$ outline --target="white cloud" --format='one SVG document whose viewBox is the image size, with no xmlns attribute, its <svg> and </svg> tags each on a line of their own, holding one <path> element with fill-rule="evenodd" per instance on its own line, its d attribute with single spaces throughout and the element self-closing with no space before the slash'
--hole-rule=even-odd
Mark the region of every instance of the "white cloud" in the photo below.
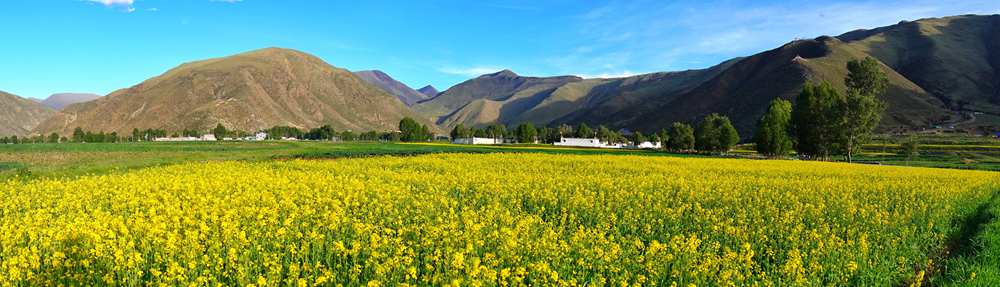
<svg viewBox="0 0 1000 287">
<path fill-rule="evenodd" d="M 489 67 L 481 66 L 479 67 L 471 67 L 463 68 L 449 67 L 439 68 L 438 71 L 447 74 L 464 76 L 469 77 L 475 77 L 487 74 L 494 73 L 504 70 L 504 68 Z"/>
<path fill-rule="evenodd" d="M 89 0 L 90 2 L 94 2 L 99 3 L 106 6 L 113 6 L 117 5 L 126 6 L 130 6 L 134 4 L 134 0 Z"/>
<path fill-rule="evenodd" d="M 587 74 L 583 74 L 575 75 L 587 79 L 605 79 L 622 78 L 629 77 L 637 75 L 645 74 L 647 73 L 637 73 L 626 70 L 614 73 Z"/>
<path fill-rule="evenodd" d="M 900 21 L 972 13 L 984 14 L 995 13 L 1000 7 L 1000 2 L 993 0 L 953 0 L 945 2 L 934 0 L 880 0 L 804 1 L 795 5 L 781 4 L 758 4 L 751 1 L 706 1 L 699 4 L 683 1 L 637 0 L 625 3 L 617 2 L 585 11 L 574 18 L 576 27 L 573 45 L 582 47 L 553 55 L 544 61 L 560 73 L 586 72 L 596 75 L 615 74 L 623 70 L 676 70 L 706 67 L 737 56 L 746 56 L 777 47 L 798 38 L 812 38 L 824 35 L 838 35 L 855 29 L 872 28 L 894 24 Z"/>
</svg>

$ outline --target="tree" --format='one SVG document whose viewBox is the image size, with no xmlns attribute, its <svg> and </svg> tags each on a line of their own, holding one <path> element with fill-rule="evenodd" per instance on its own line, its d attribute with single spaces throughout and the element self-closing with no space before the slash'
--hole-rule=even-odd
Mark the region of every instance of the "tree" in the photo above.
<svg viewBox="0 0 1000 287">
<path fill-rule="evenodd" d="M 662 148 L 667 148 L 667 147 L 669 143 L 670 135 L 669 131 L 665 128 L 662 128 L 657 134 L 657 136 Z"/>
<path fill-rule="evenodd" d="M 637 146 L 643 143 L 644 142 L 648 141 L 648 139 L 645 135 L 638 131 L 637 131 L 632 134 L 632 138 L 631 139 L 635 146 Z"/>
<path fill-rule="evenodd" d="M 598 139 L 604 142 L 610 142 L 614 140 L 616 136 L 616 133 L 604 125 L 600 125 L 597 130 L 596 135 Z"/>
<path fill-rule="evenodd" d="M 576 133 L 576 137 L 583 138 L 591 138 L 595 137 L 595 134 L 593 130 L 585 123 L 581 123 L 577 128 Z"/>
<path fill-rule="evenodd" d="M 401 140 L 405 142 L 424 141 L 427 139 L 426 134 L 427 126 L 423 126 L 417 122 L 413 119 L 408 117 L 404 117 L 399 124 L 399 129 L 401 133 Z"/>
<path fill-rule="evenodd" d="M 537 131 L 534 126 L 530 123 L 522 123 L 516 127 L 514 133 L 518 143 L 535 143 L 537 135 Z"/>
<path fill-rule="evenodd" d="M 220 123 L 213 129 L 213 134 L 218 141 L 220 141 L 224 139 L 227 135 L 228 134 L 228 130 Z"/>
<path fill-rule="evenodd" d="M 668 138 L 669 148 L 672 150 L 680 151 L 689 150 L 694 147 L 695 140 L 693 128 L 687 124 L 676 122 L 671 125 Z"/>
<path fill-rule="evenodd" d="M 133 128 L 132 132 L 131 141 L 136 142 L 134 141 L 139 141 L 142 136 L 142 134 L 138 128 Z"/>
<path fill-rule="evenodd" d="M 843 118 L 838 115 L 838 103 L 842 101 L 843 96 L 826 81 L 817 85 L 807 83 L 797 98 L 792 111 L 792 128 L 795 139 L 795 149 L 802 156 L 817 159 L 828 159 L 832 152 L 834 152 L 838 137 L 838 130 L 842 125 Z"/>
<path fill-rule="evenodd" d="M 839 104 L 838 112 L 843 118 L 840 128 L 840 146 L 848 161 L 852 163 L 854 154 L 860 150 L 861 145 L 868 141 L 872 132 L 880 121 L 882 112 L 886 109 L 885 103 L 878 98 L 885 94 L 888 86 L 888 79 L 879 62 L 869 56 L 864 59 L 850 61 L 847 65 L 849 73 L 845 80 L 847 88 L 846 96 Z"/>
<path fill-rule="evenodd" d="M 49 135 L 48 140 L 49 143 L 59 143 L 60 141 L 60 135 L 54 132 Z"/>
<path fill-rule="evenodd" d="M 792 105 L 789 101 L 780 99 L 775 99 L 771 103 L 766 113 L 762 116 L 757 125 L 757 129 L 754 138 L 755 146 L 757 151 L 762 154 L 769 157 L 784 156 L 792 149 L 793 141 L 789 133 L 791 121 Z"/>
<path fill-rule="evenodd" d="M 500 124 L 495 124 L 487 127 L 485 131 L 488 136 L 496 141 L 504 138 L 505 135 L 507 131 L 505 126 Z"/>
<path fill-rule="evenodd" d="M 901 149 L 901 154 L 909 160 L 919 155 L 919 145 L 918 141 L 915 136 L 911 136 L 900 145 Z"/>
<path fill-rule="evenodd" d="M 80 127 L 76 127 L 72 135 L 72 141 L 75 142 L 79 143 L 80 142 L 84 142 L 86 134 L 85 133 Z"/>
<path fill-rule="evenodd" d="M 460 138 L 466 138 L 471 137 L 473 132 L 468 128 L 465 127 L 464 124 L 457 124 L 453 129 L 450 134 L 452 140 L 454 140 Z"/>
<path fill-rule="evenodd" d="M 739 135 L 727 117 L 714 113 L 703 119 L 695 132 L 695 144 L 697 149 L 702 151 L 719 152 L 728 152 L 739 140 Z"/>
</svg>

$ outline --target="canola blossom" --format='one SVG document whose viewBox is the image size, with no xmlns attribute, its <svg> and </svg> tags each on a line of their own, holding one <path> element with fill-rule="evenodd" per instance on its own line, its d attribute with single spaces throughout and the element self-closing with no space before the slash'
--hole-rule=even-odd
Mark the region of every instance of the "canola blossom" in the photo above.
<svg viewBox="0 0 1000 287">
<path fill-rule="evenodd" d="M 812 162 L 652 157 L 616 155 L 441 154 L 436 155 L 315 161 L 234 162 L 196 163 L 146 169 L 121 174 L 0 184 L 0 285 L 61 285 L 328 286 L 469 285 L 476 286 L 547 285 L 779 285 L 895 285 L 920 282 L 957 229 L 957 222 L 1000 189 L 998 173 Z"/>
</svg>

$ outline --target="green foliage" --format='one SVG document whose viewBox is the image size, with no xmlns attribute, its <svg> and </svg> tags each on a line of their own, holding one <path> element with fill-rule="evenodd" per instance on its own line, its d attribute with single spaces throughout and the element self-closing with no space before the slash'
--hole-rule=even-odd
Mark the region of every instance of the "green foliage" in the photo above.
<svg viewBox="0 0 1000 287">
<path fill-rule="evenodd" d="M 537 136 L 537 131 L 534 126 L 530 123 L 522 123 L 516 127 L 514 133 L 518 143 L 535 143 Z"/>
<path fill-rule="evenodd" d="M 826 81 L 818 85 L 807 83 L 797 98 L 792 113 L 792 129 L 796 139 L 796 149 L 801 156 L 817 159 L 828 159 L 831 154 L 836 151 L 839 135 L 839 129 L 842 125 L 843 120 L 840 116 L 838 106 L 844 97 Z"/>
<path fill-rule="evenodd" d="M 789 134 L 791 119 L 792 105 L 788 100 L 776 99 L 772 101 L 768 110 L 759 120 L 754 138 L 755 146 L 756 150 L 763 155 L 771 157 L 778 156 L 785 156 L 791 151 L 793 144 L 792 136 Z"/>
<path fill-rule="evenodd" d="M 213 130 L 212 132 L 216 139 L 220 141 L 224 139 L 224 138 L 228 136 L 229 132 L 220 122 Z"/>
<path fill-rule="evenodd" d="M 695 148 L 701 151 L 716 152 L 727 152 L 739 142 L 739 135 L 727 117 L 713 113 L 703 119 L 695 132 Z"/>
<path fill-rule="evenodd" d="M 275 140 L 279 140 L 283 138 L 292 138 L 301 139 L 303 136 L 303 132 L 297 128 L 288 126 L 276 126 L 264 131 L 267 133 L 267 139 Z"/>
<path fill-rule="evenodd" d="M 906 157 L 907 159 L 911 159 L 919 155 L 919 143 L 916 137 L 911 136 L 907 140 L 900 144 L 900 149 L 901 155 Z"/>
<path fill-rule="evenodd" d="M 585 123 L 581 123 L 577 128 L 575 135 L 576 137 L 583 138 L 592 138 L 596 136 L 595 132 Z"/>
<path fill-rule="evenodd" d="M 694 149 L 695 139 L 693 128 L 687 124 L 676 122 L 673 123 L 669 132 L 668 141 L 668 145 L 669 149 L 677 151 L 684 151 Z"/>
<path fill-rule="evenodd" d="M 475 132 L 471 129 L 465 127 L 464 124 L 457 124 L 453 129 L 450 134 L 451 139 L 454 140 L 460 138 L 468 138 L 473 136 Z"/>
<path fill-rule="evenodd" d="M 404 117 L 399 124 L 399 129 L 401 133 L 401 140 L 405 142 L 409 142 L 424 141 L 430 140 L 431 136 L 428 127 L 419 123 L 413 119 L 408 117 Z"/>
<path fill-rule="evenodd" d="M 846 155 L 849 162 L 853 160 L 853 155 L 859 151 L 862 144 L 868 141 L 870 135 L 881 119 L 881 115 L 886 108 L 885 103 L 878 98 L 885 94 L 888 86 L 888 79 L 880 64 L 874 58 L 868 57 L 863 60 L 854 60 L 847 63 L 849 74 L 845 80 L 847 88 L 846 97 L 843 98 L 843 102 L 839 103 L 838 114 L 843 117 L 842 126 L 838 128 L 841 135 L 840 142 L 841 152 Z"/>
<path fill-rule="evenodd" d="M 507 131 L 506 126 L 499 124 L 495 124 L 488 127 L 487 127 L 485 131 L 488 136 L 489 137 L 495 139 L 501 139 L 505 138 Z"/>
<path fill-rule="evenodd" d="M 312 129 L 304 135 L 304 138 L 308 140 L 325 140 L 327 141 L 332 140 L 337 137 L 337 133 L 333 127 L 329 125 L 324 125 L 317 128 Z"/>
</svg>

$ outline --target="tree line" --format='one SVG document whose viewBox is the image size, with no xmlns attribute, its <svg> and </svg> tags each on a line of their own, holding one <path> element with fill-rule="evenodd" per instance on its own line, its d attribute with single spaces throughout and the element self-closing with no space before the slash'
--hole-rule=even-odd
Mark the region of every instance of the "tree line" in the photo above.
<svg viewBox="0 0 1000 287">
<path fill-rule="evenodd" d="M 863 144 L 867 142 L 886 108 L 886 104 L 878 98 L 886 93 L 888 85 L 888 78 L 878 62 L 870 57 L 862 60 L 854 60 L 847 63 L 848 74 L 845 80 L 846 92 L 842 93 L 827 82 L 816 84 L 806 84 L 798 96 L 794 105 L 787 100 L 779 99 L 772 101 L 768 109 L 758 122 L 756 133 L 754 137 L 755 147 L 760 154 L 771 157 L 787 156 L 794 150 L 801 158 L 826 160 L 842 154 L 850 163 Z"/>
</svg>

